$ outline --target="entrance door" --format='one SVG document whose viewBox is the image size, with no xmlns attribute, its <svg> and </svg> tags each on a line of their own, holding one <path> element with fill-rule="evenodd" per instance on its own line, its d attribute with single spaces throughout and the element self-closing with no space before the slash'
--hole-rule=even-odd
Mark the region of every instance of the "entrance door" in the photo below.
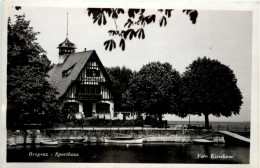
<svg viewBox="0 0 260 168">
<path fill-rule="evenodd" d="M 85 102 L 84 101 L 83 107 L 84 115 L 87 117 L 92 117 L 92 103 L 89 101 Z"/>
</svg>

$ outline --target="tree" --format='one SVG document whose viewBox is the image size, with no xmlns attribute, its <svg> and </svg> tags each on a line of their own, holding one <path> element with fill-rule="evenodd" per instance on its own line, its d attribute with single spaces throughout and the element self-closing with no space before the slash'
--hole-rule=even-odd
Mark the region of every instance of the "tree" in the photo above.
<svg viewBox="0 0 260 168">
<path fill-rule="evenodd" d="M 212 60 L 208 58 L 204 57 L 205 58 L 199 58 L 187 67 L 183 75 L 182 80 L 183 81 L 182 88 L 185 112 L 187 114 L 199 115 L 199 116 L 203 114 L 205 117 L 205 127 L 209 129 L 209 121 L 208 116 L 211 114 L 218 117 L 223 116 L 229 117 L 233 114 L 239 114 L 240 107 L 242 104 L 242 95 L 237 85 L 237 80 L 232 70 L 227 66 L 223 64 L 216 60 Z"/>
<path fill-rule="evenodd" d="M 172 15 L 174 9 L 159 9 L 154 11 L 150 14 L 144 9 L 134 9 L 128 8 L 130 9 L 125 10 L 121 8 L 88 8 L 87 11 L 90 18 L 92 15 L 93 24 L 98 24 L 99 26 L 107 24 L 109 20 L 115 23 L 115 30 L 108 30 L 108 34 L 114 38 L 108 40 L 104 42 L 105 49 L 110 51 L 116 48 L 116 44 L 115 40 L 116 36 L 119 42 L 119 46 L 124 52 L 126 40 L 132 40 L 133 38 L 144 39 L 145 37 L 145 27 L 151 24 L 156 23 L 156 19 L 159 18 L 159 24 L 161 27 L 167 25 L 167 21 Z M 186 9 L 182 12 L 188 15 L 193 24 L 195 24 L 198 16 L 197 10 Z M 121 27 L 125 27 L 120 30 L 117 21 L 121 15 L 125 15 L 125 11 L 127 11 L 127 18 Z"/>
<path fill-rule="evenodd" d="M 127 90 L 129 86 L 129 82 L 133 74 L 132 70 L 125 67 L 124 66 L 121 68 L 117 66 L 117 67 L 106 68 L 106 70 L 108 73 L 112 82 L 112 87 L 114 98 L 114 102 L 115 106 L 114 107 L 115 111 L 125 111 L 129 110 L 129 107 L 127 106 L 123 106 L 122 97 L 123 93 Z"/>
<path fill-rule="evenodd" d="M 79 107 L 77 103 L 69 102 L 71 103 L 66 103 L 62 109 L 62 118 L 63 122 L 65 122 L 67 124 L 71 122 L 75 122 L 76 120 L 76 114 L 79 110 Z"/>
<path fill-rule="evenodd" d="M 133 105 L 131 106 L 140 111 L 145 112 L 150 115 L 157 116 L 160 122 L 162 119 L 162 115 L 166 113 L 175 114 L 180 114 L 180 109 L 179 105 L 181 101 L 180 92 L 179 87 L 180 89 L 181 79 L 180 74 L 176 70 L 172 69 L 172 66 L 168 63 L 153 62 L 143 66 L 140 71 L 135 74 L 130 81 L 130 86 L 124 95 L 124 97 L 128 103 Z"/>
<path fill-rule="evenodd" d="M 30 27 L 30 21 L 26 21 L 24 15 L 20 16 L 16 15 L 16 19 L 15 23 L 11 23 L 11 18 L 8 19 L 8 41 L 7 64 L 7 121 L 9 126 L 20 122 L 25 123 L 39 123 L 50 124 L 58 120 L 59 108 L 59 103 L 56 97 L 57 89 L 52 88 L 46 79 L 47 77 L 47 73 L 50 68 L 50 62 L 46 56 L 45 52 L 42 48 L 36 41 L 38 32 L 34 32 L 32 27 Z"/>
</svg>

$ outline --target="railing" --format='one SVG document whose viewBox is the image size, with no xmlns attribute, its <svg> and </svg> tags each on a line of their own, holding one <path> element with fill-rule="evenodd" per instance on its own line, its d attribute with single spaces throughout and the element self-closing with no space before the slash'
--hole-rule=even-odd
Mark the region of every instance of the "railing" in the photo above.
<svg viewBox="0 0 260 168">
<path fill-rule="evenodd" d="M 93 94 L 79 93 L 76 97 L 77 99 L 82 100 L 97 100 L 101 99 L 101 94 Z"/>
<path fill-rule="evenodd" d="M 250 132 L 250 125 L 246 124 L 247 125 L 243 124 L 239 125 L 241 124 L 212 124 L 211 126 L 210 124 L 210 128 L 213 130 L 218 131 L 223 131 L 240 132 Z M 191 125 L 185 124 L 169 124 L 167 125 L 171 128 L 177 127 L 181 127 L 181 126 L 185 128 L 196 128 L 200 129 L 205 128 L 205 125 L 203 124 L 189 124 Z"/>
<path fill-rule="evenodd" d="M 213 128 L 211 129 L 220 131 L 224 130 L 234 132 L 250 132 L 250 126 L 244 125 L 240 125 L 234 124 L 236 125 L 229 124 L 231 125 L 218 125 L 213 127 Z"/>
</svg>

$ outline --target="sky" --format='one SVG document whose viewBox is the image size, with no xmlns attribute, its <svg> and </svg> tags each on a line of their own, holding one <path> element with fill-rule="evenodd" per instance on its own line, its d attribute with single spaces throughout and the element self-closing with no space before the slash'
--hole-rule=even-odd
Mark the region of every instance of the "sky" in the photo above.
<svg viewBox="0 0 260 168">
<path fill-rule="evenodd" d="M 184 72 L 186 67 L 199 57 L 206 57 L 217 60 L 231 68 L 236 76 L 237 80 L 237 84 L 241 91 L 243 96 L 243 104 L 241 107 L 240 114 L 228 118 L 209 116 L 210 121 L 250 121 L 251 101 L 252 43 L 252 12 L 248 11 L 228 11 L 198 10 L 198 16 L 196 24 L 192 24 L 187 15 L 183 14 L 181 10 L 175 10 L 170 18 L 166 27 L 160 27 L 157 18 L 156 23 L 145 27 L 145 39 L 142 40 L 136 39 L 126 42 L 126 50 L 122 51 L 117 44 L 116 50 L 111 51 L 106 51 L 102 43 L 112 38 L 107 32 L 111 29 L 115 29 L 114 20 L 108 20 L 107 26 L 99 26 L 93 23 L 92 19 L 87 15 L 86 8 L 71 8 L 23 7 L 18 11 L 12 7 L 8 8 L 8 14 L 14 22 L 14 15 L 19 14 L 25 14 L 26 20 L 30 20 L 31 25 L 35 31 L 40 33 L 37 37 L 39 43 L 47 53 L 48 58 L 54 63 L 58 63 L 58 51 L 57 46 L 65 40 L 67 28 L 67 13 L 69 13 L 68 23 L 69 40 L 77 45 L 77 52 L 84 51 L 85 47 L 88 50 L 95 50 L 100 58 L 104 66 L 108 67 L 119 66 L 125 66 L 133 70 L 139 70 L 143 65 L 154 61 L 167 62 L 171 64 L 173 68 L 182 73 Z M 173 115 L 165 115 L 165 119 L 181 121 L 188 121 L 188 117 L 183 119 Z M 122 28 L 127 18 L 121 15 L 117 22 L 119 29 Z M 204 121 L 204 116 L 191 116 L 190 121 Z M 156 9 L 146 9 L 147 12 L 156 12 Z"/>
</svg>

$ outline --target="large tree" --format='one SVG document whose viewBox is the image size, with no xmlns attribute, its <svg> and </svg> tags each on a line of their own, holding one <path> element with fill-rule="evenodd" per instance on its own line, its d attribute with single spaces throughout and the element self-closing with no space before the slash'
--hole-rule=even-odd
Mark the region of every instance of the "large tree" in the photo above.
<svg viewBox="0 0 260 168">
<path fill-rule="evenodd" d="M 237 85 L 237 80 L 232 70 L 227 66 L 223 64 L 216 60 L 212 60 L 208 58 L 204 57 L 205 58 L 199 58 L 187 67 L 183 75 L 182 79 L 183 83 L 182 85 L 182 89 L 184 104 L 184 111 L 186 114 L 203 115 L 205 116 L 205 127 L 208 128 L 209 126 L 209 120 L 208 116 L 211 114 L 218 117 L 223 116 L 229 117 L 233 114 L 239 114 L 240 108 L 242 104 L 242 95 Z"/>
<path fill-rule="evenodd" d="M 36 41 L 38 32 L 34 32 L 32 27 L 30 27 L 30 21 L 26 21 L 24 15 L 18 15 L 14 23 L 12 23 L 10 17 L 8 21 L 8 41 L 7 64 L 7 121 L 9 126 L 19 123 L 40 123 L 49 124 L 57 121 L 59 112 L 59 103 L 56 97 L 56 90 L 50 86 L 46 79 L 47 77 L 47 73 L 51 67 L 50 62 L 46 56 L 45 52 L 42 48 Z"/>
<path fill-rule="evenodd" d="M 114 103 L 115 105 L 114 110 L 117 111 L 125 111 L 130 110 L 129 107 L 130 106 L 123 106 L 122 97 L 123 93 L 125 93 L 129 86 L 129 83 L 131 78 L 133 74 L 132 70 L 127 68 L 124 65 L 121 69 L 119 66 L 114 67 L 106 68 L 106 70 L 108 73 L 112 82 L 112 87 L 114 98 Z"/>
<path fill-rule="evenodd" d="M 132 105 L 132 107 L 139 111 L 158 117 L 160 122 L 162 119 L 162 115 L 166 113 L 175 114 L 180 115 L 180 108 L 179 104 L 181 103 L 180 90 L 181 79 L 180 75 L 176 70 L 172 69 L 172 66 L 168 63 L 153 62 L 143 66 L 140 71 L 135 74 L 130 81 L 130 86 L 124 95 L 124 99 L 126 99 L 127 104 Z"/>
</svg>

